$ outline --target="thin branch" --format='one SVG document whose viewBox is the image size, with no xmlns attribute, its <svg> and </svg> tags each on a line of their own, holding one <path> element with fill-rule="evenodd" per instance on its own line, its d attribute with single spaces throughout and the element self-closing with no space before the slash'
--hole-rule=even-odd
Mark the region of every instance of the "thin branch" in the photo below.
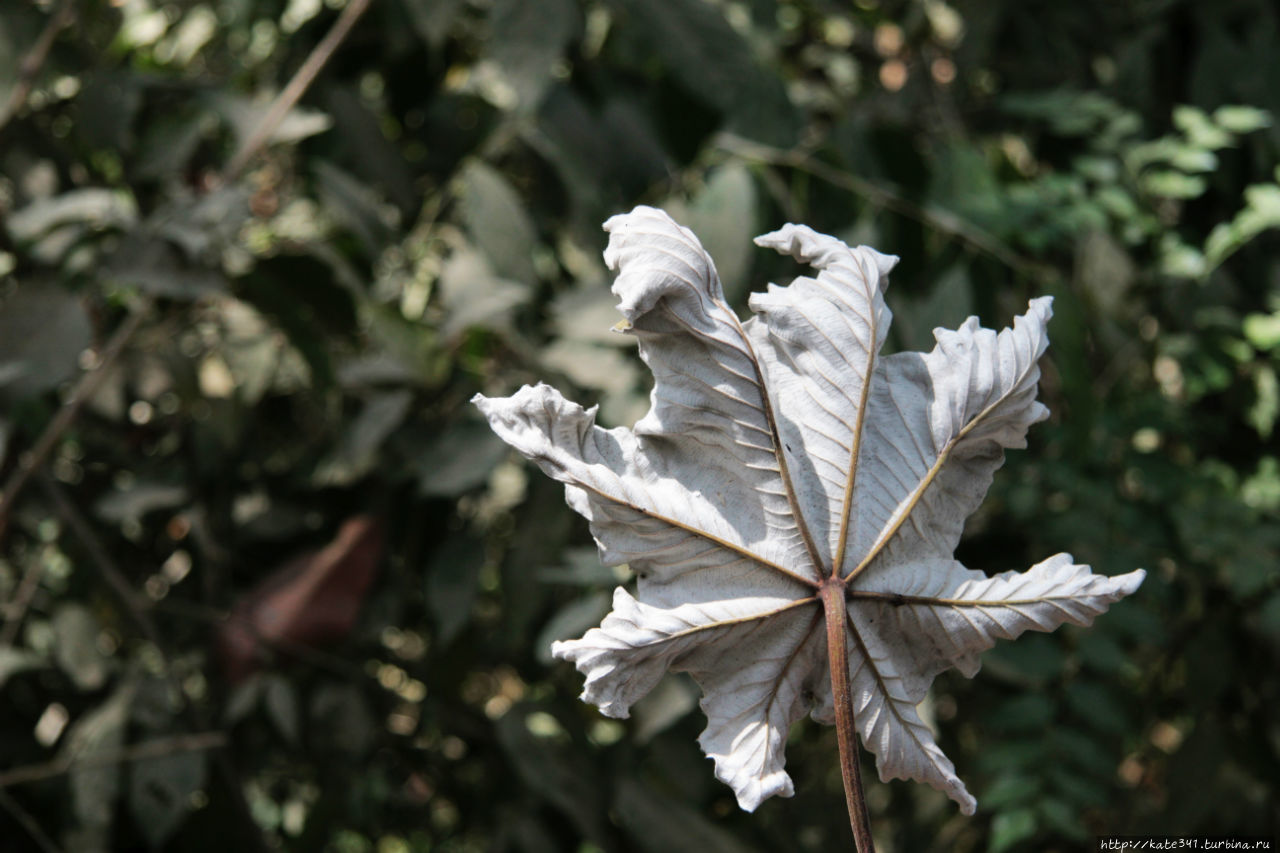
<svg viewBox="0 0 1280 853">
<path fill-rule="evenodd" d="M 163 653 L 162 639 L 157 628 L 146 612 L 146 605 L 125 576 L 110 558 L 104 544 L 92 527 L 66 495 L 65 491 L 53 477 L 46 473 L 41 473 L 39 480 L 59 516 L 75 536 L 80 540 L 88 555 L 103 578 L 120 600 L 143 635 Z"/>
<path fill-rule="evenodd" d="M 149 295 L 144 295 L 126 319 L 111 337 L 93 369 L 82 375 L 69 398 L 38 439 L 33 449 L 21 457 L 0 498 L 0 540 L 4 536 L 16 499 L 34 473 L 43 466 L 68 428 L 75 422 L 83 406 L 100 388 L 108 373 L 108 369 L 117 359 L 149 313 L 155 300 Z M 6 621 L 4 632 L 0 639 L 0 648 L 10 643 L 17 632 L 13 622 L 19 622 L 26 605 L 15 615 L 11 613 Z"/>
<path fill-rule="evenodd" d="M 266 115 L 240 147 L 222 174 L 222 182 L 229 182 L 238 178 L 250 161 L 269 140 L 280 124 L 310 86 L 369 5 L 372 0 L 350 0 L 331 29 L 316 46 L 289 82 L 272 103 Z"/>
<path fill-rule="evenodd" d="M 88 757 L 63 756 L 47 762 L 19 767 L 0 774 L 0 789 L 61 776 L 76 768 L 87 768 L 107 766 L 191 752 L 215 750 L 227 745 L 228 737 L 223 731 L 207 731 L 145 740 L 116 750 L 97 752 Z"/>
<path fill-rule="evenodd" d="M 61 849 L 53 841 L 41 828 L 35 818 L 2 788 L 0 788 L 0 806 L 10 813 L 23 827 L 43 853 L 62 853 Z"/>
<path fill-rule="evenodd" d="M 11 90 L 9 99 L 0 112 L 0 129 L 4 128 L 25 103 L 59 32 L 74 21 L 75 14 L 75 0 L 63 0 L 48 22 L 19 66 L 18 77 Z"/>
<path fill-rule="evenodd" d="M 867 199 L 874 204 L 912 219 L 951 237 L 977 251 L 993 258 L 1016 272 L 1030 274 L 1040 272 L 1041 266 L 1023 257 L 993 235 L 948 211 L 920 205 L 904 197 L 898 191 L 822 162 L 803 150 L 783 150 L 728 134 L 721 134 L 715 142 L 722 150 L 748 160 L 770 165 L 792 168 Z"/>
</svg>

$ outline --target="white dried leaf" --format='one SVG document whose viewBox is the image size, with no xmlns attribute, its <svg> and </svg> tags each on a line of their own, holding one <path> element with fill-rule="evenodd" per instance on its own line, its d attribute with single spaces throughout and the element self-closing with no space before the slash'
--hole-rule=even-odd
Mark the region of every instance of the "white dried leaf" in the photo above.
<svg viewBox="0 0 1280 853">
<path fill-rule="evenodd" d="M 475 398 L 496 432 L 565 486 L 568 503 L 588 520 L 606 564 L 628 563 L 638 577 L 637 594 L 616 590 L 611 614 L 581 639 L 552 645 L 587 677 L 583 699 L 620 718 L 670 670 L 689 672 L 701 687 L 708 725 L 699 741 L 745 810 L 793 790 L 782 755 L 788 728 L 807 713 L 826 723 L 835 717 L 818 585 L 833 576 L 845 584 L 850 679 L 857 727 L 883 778 L 911 778 L 931 784 L 972 814 L 976 804 L 915 710 L 936 674 L 951 666 L 971 677 L 996 639 L 1070 623 L 1085 625 L 1143 582 L 1144 571 L 1107 579 L 1061 553 L 1026 571 L 989 577 L 952 559 L 965 519 L 981 502 L 1007 448 L 1025 447 L 1025 431 L 1048 412 L 1035 398 L 1051 300 L 1037 298 L 1009 330 L 989 331 L 971 317 L 957 331 L 935 330 L 936 345 L 930 353 L 880 354 L 892 316 L 882 297 L 895 258 L 790 224 L 756 241 L 811 265 L 818 273 L 751 296 L 754 317 L 742 323 L 727 305 L 714 265 L 692 233 L 658 210 L 642 207 L 604 224 L 611 237 L 605 261 L 620 273 L 613 287 L 627 328 L 655 377 L 651 410 L 631 429 L 600 429 L 593 409 L 584 410 L 548 386 L 526 387 L 506 399 Z"/>
</svg>

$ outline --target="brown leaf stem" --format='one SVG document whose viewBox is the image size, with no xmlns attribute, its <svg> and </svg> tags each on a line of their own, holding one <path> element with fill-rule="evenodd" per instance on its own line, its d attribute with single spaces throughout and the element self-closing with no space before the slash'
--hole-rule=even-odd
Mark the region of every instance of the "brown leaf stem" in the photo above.
<svg viewBox="0 0 1280 853">
<path fill-rule="evenodd" d="M 827 630 L 828 655 L 840 760 L 846 800 L 857 853 L 875 853 L 874 841 L 871 834 L 859 767 L 860 757 L 852 700 L 847 647 L 845 591 L 844 585 L 838 578 L 828 578 L 820 588 Z"/>
</svg>

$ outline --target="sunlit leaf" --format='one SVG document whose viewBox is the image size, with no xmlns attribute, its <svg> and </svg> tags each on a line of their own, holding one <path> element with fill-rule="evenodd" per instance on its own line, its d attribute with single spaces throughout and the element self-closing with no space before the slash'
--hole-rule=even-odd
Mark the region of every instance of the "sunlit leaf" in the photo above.
<svg viewBox="0 0 1280 853">
<path fill-rule="evenodd" d="M 1266 110 L 1246 105 L 1224 105 L 1213 111 L 1212 120 L 1219 126 L 1233 133 L 1244 134 L 1270 126 L 1271 122 L 1270 115 Z"/>
<path fill-rule="evenodd" d="M 1048 413 L 1034 398 L 1050 311 L 1048 299 L 1032 300 L 1028 313 L 997 335 L 970 318 L 955 332 L 938 328 L 933 352 L 880 355 L 892 317 L 882 298 L 895 259 L 791 224 L 757 242 L 814 267 L 819 273 L 751 297 L 754 316 L 743 324 L 727 305 L 713 264 L 694 236 L 661 211 L 643 207 L 608 221 L 607 262 L 621 273 L 613 288 L 625 321 L 655 377 L 652 410 L 631 429 L 597 428 L 594 416 L 547 386 L 525 387 L 508 399 L 474 398 L 496 432 L 565 486 L 568 504 L 588 519 L 605 563 L 627 562 L 638 577 L 638 598 L 619 587 L 609 616 L 581 639 L 553 645 L 554 654 L 574 662 L 587 678 L 583 699 L 620 718 L 670 670 L 689 671 L 703 689 L 708 725 L 699 742 L 746 811 L 793 788 L 782 757 L 788 729 L 806 713 L 829 724 L 837 712 L 828 665 L 824 618 L 839 618 L 847 650 L 855 726 L 876 759 L 882 779 L 913 778 L 946 792 L 970 815 L 977 806 L 916 711 L 936 674 L 953 667 L 969 677 L 978 672 L 981 651 L 1028 630 L 1051 631 L 1065 622 L 1084 625 L 1143 582 L 1144 571 L 1106 579 L 1060 553 L 1023 572 L 987 576 L 952 559 L 965 518 L 978 507 L 1007 448 L 1024 447 L 1026 429 Z M 837 616 L 823 596 L 839 588 Z"/>
</svg>

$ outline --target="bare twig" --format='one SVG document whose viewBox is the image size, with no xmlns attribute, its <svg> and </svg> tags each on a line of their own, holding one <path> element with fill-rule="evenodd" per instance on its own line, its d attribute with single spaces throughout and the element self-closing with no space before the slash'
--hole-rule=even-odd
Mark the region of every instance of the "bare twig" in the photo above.
<svg viewBox="0 0 1280 853">
<path fill-rule="evenodd" d="M 19 66 L 18 77 L 10 93 L 9 99 L 0 112 L 0 129 L 4 128 L 26 101 L 38 75 L 46 60 L 58 33 L 73 21 L 75 14 L 74 0 L 63 0 L 52 16 Z"/>
<path fill-rule="evenodd" d="M 62 853 L 61 849 L 52 840 L 41 828 L 35 818 L 2 788 L 0 788 L 0 806 L 7 811 L 20 823 L 43 853 Z"/>
<path fill-rule="evenodd" d="M 717 145 L 724 151 L 755 162 L 792 168 L 867 199 L 874 204 L 917 221 L 953 238 L 975 250 L 991 257 L 1013 270 L 1025 274 L 1037 273 L 1041 268 L 1036 263 L 1020 255 L 993 235 L 948 211 L 920 205 L 906 198 L 894 189 L 871 181 L 818 160 L 805 151 L 780 149 L 727 134 L 717 137 Z"/>
<path fill-rule="evenodd" d="M 128 745 L 117 750 L 97 752 L 88 757 L 63 756 L 47 762 L 19 767 L 0 774 L 0 789 L 64 775 L 74 768 L 85 768 L 107 766 L 184 753 L 213 750 L 225 746 L 228 741 L 227 735 L 220 731 L 206 731 L 197 733 L 157 738 Z"/>
<path fill-rule="evenodd" d="M 149 295 L 144 295 L 107 343 L 94 368 L 82 375 L 69 398 L 41 435 L 32 449 L 20 459 L 16 469 L 7 482 L 0 500 L 0 539 L 2 539 L 18 495 L 27 484 L 33 473 L 43 466 L 65 432 L 76 420 L 84 404 L 101 386 L 107 375 L 107 369 L 115 362 L 150 311 L 154 301 Z M 0 639 L 0 648 L 11 642 L 17 628 L 11 627 L 14 620 L 11 613 Z"/>
<path fill-rule="evenodd" d="M 164 653 L 160 634 L 146 612 L 146 605 L 137 594 L 128 580 L 111 559 L 103 543 L 92 527 L 69 499 L 60 484 L 47 473 L 41 473 L 39 480 L 59 516 L 71 531 L 82 543 L 86 552 L 103 578 L 120 600 L 143 635 Z"/>
<path fill-rule="evenodd" d="M 237 179 L 252 159 L 268 141 L 279 125 L 305 92 L 368 7 L 372 0 L 350 0 L 331 29 L 316 46 L 289 82 L 272 103 L 266 115 L 240 147 L 222 174 L 222 181 L 227 182 Z"/>
</svg>

